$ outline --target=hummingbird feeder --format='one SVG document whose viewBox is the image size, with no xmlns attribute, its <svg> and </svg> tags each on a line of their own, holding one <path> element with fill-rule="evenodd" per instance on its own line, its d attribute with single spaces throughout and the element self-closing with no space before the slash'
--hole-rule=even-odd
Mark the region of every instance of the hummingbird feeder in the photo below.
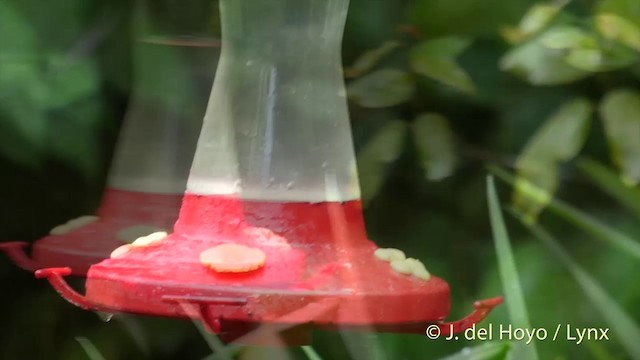
<svg viewBox="0 0 640 360">
<path fill-rule="evenodd" d="M 124 243 L 128 243 L 143 235 L 170 230 L 176 221 L 189 172 L 189 166 L 194 154 L 202 121 L 202 114 L 199 109 L 205 110 L 208 92 L 200 90 L 203 85 L 210 87 L 214 72 L 211 66 L 212 61 L 217 60 L 218 42 L 200 40 L 195 47 L 191 41 L 186 44 L 179 38 L 150 37 L 148 27 L 144 21 L 139 21 L 137 32 L 138 41 L 134 42 L 135 81 L 132 99 L 123 123 L 111 168 L 107 186 L 96 214 L 73 219 L 52 229 L 48 235 L 33 244 L 30 257 L 25 252 L 27 242 L 8 242 L 0 244 L 0 248 L 19 266 L 31 272 L 41 268 L 63 266 L 71 268 L 74 275 L 84 276 L 90 266 L 103 260 L 116 248 Z M 173 90 L 176 84 L 189 84 L 187 88 L 176 94 Z M 177 61 L 184 61 L 186 66 L 179 68 L 172 66 Z"/>
<path fill-rule="evenodd" d="M 461 332 L 483 319 L 503 299 L 497 298 L 476 302 L 474 312 L 460 321 L 444 322 L 450 311 L 450 289 L 446 281 L 430 274 L 421 262 L 396 249 L 380 249 L 366 237 L 342 70 L 340 49 L 349 0 L 221 0 L 222 48 L 217 71 L 177 222 L 171 235 L 153 234 L 117 248 L 109 258 L 89 268 L 84 296 L 71 289 L 63 278 L 71 272 L 66 267 L 37 270 L 36 277 L 47 278 L 56 290 L 71 303 L 85 309 L 199 319 L 213 332 L 234 340 L 257 327 L 292 327 L 300 331 L 309 327 L 336 328 L 363 328 L 384 331 L 424 334 L 427 325 L 438 324 L 442 335 Z"/>
</svg>

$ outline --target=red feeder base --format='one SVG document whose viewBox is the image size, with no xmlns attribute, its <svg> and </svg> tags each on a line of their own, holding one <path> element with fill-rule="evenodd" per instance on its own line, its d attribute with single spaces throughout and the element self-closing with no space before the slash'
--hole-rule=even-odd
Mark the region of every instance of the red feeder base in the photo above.
<svg viewBox="0 0 640 360">
<path fill-rule="evenodd" d="M 278 331 L 304 324 L 330 328 L 340 327 L 373 328 L 382 331 L 417 333 L 423 334 L 429 322 L 439 324 L 443 335 L 460 332 L 483 319 L 502 299 L 498 298 L 476 303 L 476 311 L 460 322 L 443 323 L 450 310 L 450 296 L 448 283 L 434 276 L 427 281 L 395 272 L 388 263 L 374 257 L 376 245 L 366 239 L 359 202 L 310 204 L 295 203 L 281 204 L 246 202 L 239 206 L 236 200 L 186 195 L 180 217 L 173 234 L 152 246 L 133 249 L 121 257 L 105 260 L 91 267 L 88 273 L 85 296 L 77 294 L 64 281 L 62 277 L 70 273 L 67 269 L 44 269 L 36 272 L 37 277 L 47 277 L 60 294 L 74 304 L 83 308 L 109 312 L 123 312 L 176 317 L 188 317 L 202 320 L 213 333 L 227 333 L 227 339 L 233 339 L 261 324 Z M 228 242 L 259 248 L 267 255 L 263 268 L 245 273 L 218 273 L 200 263 L 199 254 L 206 249 Z M 257 231 L 252 226 L 268 227 L 289 241 L 290 247 L 283 246 L 281 237 Z M 255 338 L 242 341 L 274 343 L 273 339 L 259 341 Z M 243 213 L 246 221 L 238 221 L 238 211 Z"/>
<path fill-rule="evenodd" d="M 183 194 L 158 194 L 109 189 L 105 193 L 101 206 L 97 212 L 98 220 L 60 235 L 49 235 L 36 241 L 33 245 L 30 257 L 25 250 L 29 243 L 23 242 L 9 242 L 0 244 L 0 250 L 4 251 L 17 266 L 29 271 L 50 267 L 70 267 L 73 275 L 85 276 L 91 265 L 98 263 L 108 257 L 114 249 L 125 243 L 121 235 L 123 231 L 129 228 L 141 226 L 141 230 L 149 229 L 147 233 L 141 233 L 140 236 L 147 235 L 153 228 L 170 230 L 177 219 Z"/>
</svg>

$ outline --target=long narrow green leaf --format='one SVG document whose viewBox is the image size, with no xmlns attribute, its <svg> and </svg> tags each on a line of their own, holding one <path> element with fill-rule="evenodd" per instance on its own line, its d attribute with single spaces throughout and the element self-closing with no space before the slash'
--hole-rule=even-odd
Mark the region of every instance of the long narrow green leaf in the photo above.
<svg viewBox="0 0 640 360">
<path fill-rule="evenodd" d="M 353 331 L 345 330 L 339 332 L 347 349 L 353 360 L 385 360 L 387 357 L 385 352 L 381 347 L 378 334 L 374 332 L 364 331 Z"/>
<path fill-rule="evenodd" d="M 309 360 L 322 360 L 322 359 L 318 353 L 317 353 L 313 347 L 309 346 L 302 346 L 302 349 L 304 353 L 305 353 Z"/>
<path fill-rule="evenodd" d="M 491 224 L 497 256 L 499 271 L 505 294 L 506 304 L 511 321 L 514 327 L 518 328 L 527 329 L 531 328 L 525 301 L 521 286 L 508 235 L 500 207 L 498 197 L 496 191 L 493 176 L 487 177 L 487 192 Z M 513 358 L 538 360 L 537 350 L 534 341 L 527 345 L 520 343 L 515 344 L 514 350 L 518 355 Z"/>
<path fill-rule="evenodd" d="M 624 252 L 627 252 L 640 260 L 640 243 L 625 234 L 620 232 L 600 221 L 596 218 L 573 207 L 561 201 L 555 201 L 554 206 L 550 208 L 555 214 L 561 216 L 566 220 L 579 227 L 596 238 L 617 248 Z"/>
<path fill-rule="evenodd" d="M 640 243 L 625 234 L 618 231 L 612 227 L 605 224 L 594 217 L 557 199 L 553 199 L 548 206 L 549 211 L 563 218 L 567 221 L 578 227 L 595 238 L 635 257 L 640 259 Z M 490 165 L 489 170 L 499 178 L 513 186 L 515 182 L 514 176 L 503 170 Z M 529 182 L 528 185 L 533 191 L 540 192 L 544 191 Z"/>
<path fill-rule="evenodd" d="M 549 203 L 558 186 L 558 165 L 574 158 L 583 146 L 589 127 L 589 122 L 593 109 L 588 99 L 584 98 L 577 98 L 566 102 L 539 128 L 528 142 L 518 157 L 516 164 L 517 172 L 517 177 L 514 188 L 513 199 L 514 206 L 525 214 L 529 221 L 535 221 L 537 217 Z M 550 195 L 545 197 L 535 196 L 529 196 L 531 186 L 522 186 L 528 182 L 536 187 L 542 189 L 544 193 Z"/>
<path fill-rule="evenodd" d="M 213 355 L 215 359 L 229 360 L 233 360 L 233 353 L 238 351 L 238 349 L 234 347 L 230 346 L 225 346 L 222 342 L 217 336 L 212 334 L 205 330 L 202 324 L 198 320 L 192 319 L 193 324 L 198 330 L 201 335 L 210 348 L 214 353 Z M 244 347 L 240 347 L 241 350 Z"/>
<path fill-rule="evenodd" d="M 634 188 L 628 186 L 623 183 L 618 175 L 614 172 L 598 162 L 588 159 L 581 159 L 577 165 L 578 169 L 586 175 L 605 192 L 631 211 L 634 212 L 636 216 L 640 218 L 640 191 Z"/>
<path fill-rule="evenodd" d="M 204 358 L 204 359 L 209 360 L 226 360 L 229 356 L 234 359 L 243 351 L 247 348 L 247 346 L 234 344 L 230 344 L 225 347 L 225 353 L 214 353 Z"/>
<path fill-rule="evenodd" d="M 91 341 L 85 337 L 76 337 L 76 341 L 80 344 L 91 360 L 105 360 L 104 356 L 103 356 Z"/>
<path fill-rule="evenodd" d="M 248 346 L 235 358 L 238 360 L 269 360 L 273 359 L 288 360 L 292 360 L 296 357 L 289 351 L 289 348 L 282 346 Z"/>
<path fill-rule="evenodd" d="M 605 320 L 612 331 L 616 334 L 616 338 L 633 359 L 640 359 L 640 327 L 633 320 L 595 280 L 561 247 L 556 239 L 539 225 L 527 223 L 522 216 L 514 211 L 511 213 L 540 240 L 544 243 L 569 271 L 573 276 L 595 308 L 599 310 Z"/>
<path fill-rule="evenodd" d="M 586 342 L 586 346 L 589 350 L 590 353 L 593 360 L 616 360 L 621 359 L 620 356 L 616 356 L 612 355 L 605 345 L 603 343 L 595 341 Z"/>
<path fill-rule="evenodd" d="M 148 336 L 145 332 L 143 328 L 137 319 L 132 316 L 122 315 L 115 316 L 115 320 L 121 323 L 125 330 L 125 331 L 129 333 L 132 339 L 138 346 L 145 356 L 149 356 L 151 352 L 151 347 Z"/>
</svg>

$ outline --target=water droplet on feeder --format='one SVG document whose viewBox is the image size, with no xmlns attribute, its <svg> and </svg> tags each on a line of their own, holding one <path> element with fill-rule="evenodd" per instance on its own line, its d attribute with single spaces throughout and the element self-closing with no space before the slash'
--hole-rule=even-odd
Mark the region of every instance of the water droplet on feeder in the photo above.
<svg viewBox="0 0 640 360">
<path fill-rule="evenodd" d="M 96 313 L 101 320 L 105 322 L 109 322 L 113 318 L 113 314 L 111 313 L 102 312 L 98 311 Z"/>
<path fill-rule="evenodd" d="M 286 184 L 286 188 L 287 190 L 291 190 L 294 186 L 294 183 L 292 182 L 290 182 Z"/>
</svg>

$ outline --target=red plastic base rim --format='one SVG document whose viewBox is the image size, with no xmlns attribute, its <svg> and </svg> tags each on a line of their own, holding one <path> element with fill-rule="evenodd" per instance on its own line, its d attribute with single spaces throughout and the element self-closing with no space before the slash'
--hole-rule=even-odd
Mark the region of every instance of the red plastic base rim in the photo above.
<svg viewBox="0 0 640 360">
<path fill-rule="evenodd" d="M 209 331 L 220 335 L 223 341 L 254 345 L 273 346 L 287 346 L 308 344 L 310 340 L 310 331 L 314 328 L 337 329 L 360 329 L 423 335 L 430 324 L 437 324 L 441 336 L 460 333 L 485 319 L 494 307 L 502 303 L 502 296 L 475 302 L 473 312 L 463 319 L 452 322 L 439 321 L 433 322 L 411 322 L 391 324 L 367 324 L 359 326 L 350 326 L 346 324 L 330 323 L 323 323 L 315 320 L 326 318 L 337 312 L 340 306 L 340 298 L 314 301 L 272 322 L 244 321 L 229 320 L 219 311 L 225 307 L 234 308 L 245 306 L 247 302 L 241 298 L 222 297 L 164 296 L 162 301 L 180 306 L 181 317 L 188 317 L 202 322 Z M 102 311 L 114 313 L 120 310 L 107 307 L 75 292 L 63 278 L 71 273 L 69 268 L 51 268 L 36 271 L 36 278 L 46 278 L 60 295 L 74 305 L 86 310 Z"/>
<path fill-rule="evenodd" d="M 179 306 L 166 300 L 180 298 L 191 299 L 195 298 L 220 299 L 220 316 L 233 321 L 258 321 L 262 323 L 281 321 L 283 316 L 310 304 L 332 299 L 340 304 L 336 313 L 315 320 L 316 324 L 355 326 L 441 320 L 449 314 L 450 298 L 448 284 L 435 276 L 426 281 L 395 272 L 387 263 L 374 257 L 375 244 L 350 250 L 342 258 L 335 256 L 342 251 L 332 246 L 295 248 L 287 250 L 262 246 L 268 260 L 262 269 L 242 274 L 220 274 L 200 264 L 197 254 L 218 244 L 214 241 L 195 241 L 171 235 L 158 246 L 133 250 L 131 256 L 103 261 L 89 270 L 86 286 L 88 299 L 116 311 L 131 312 L 165 316 L 187 316 Z M 233 306 L 224 302 L 234 300 L 244 303 Z M 293 323 L 305 322 L 303 318 L 290 318 Z"/>
<path fill-rule="evenodd" d="M 36 241 L 31 247 L 30 255 L 26 250 L 29 244 L 25 242 L 9 242 L 0 244 L 0 248 L 17 266 L 28 271 L 34 271 L 38 269 L 54 267 L 68 267 L 72 269 L 72 275 L 79 276 L 85 276 L 90 267 L 109 257 L 110 253 L 125 242 L 119 235 L 122 231 L 133 227 L 142 226 L 170 231 L 177 219 L 183 194 L 159 194 L 111 189 L 106 189 L 101 206 L 97 212 L 98 220 L 64 234 L 56 235 L 48 235 Z"/>
<path fill-rule="evenodd" d="M 484 318 L 502 299 L 480 302 L 469 317 L 453 323 L 443 323 L 450 310 L 450 296 L 448 283 L 434 276 L 427 281 L 395 272 L 388 263 L 373 256 L 378 247 L 366 238 L 360 203 L 356 201 L 343 203 L 265 203 L 240 201 L 234 198 L 185 194 L 179 218 L 174 228 L 175 233 L 150 246 L 135 247 L 113 259 L 107 259 L 91 267 L 87 275 L 86 296 L 75 293 L 62 279 L 70 271 L 66 269 L 50 269 L 36 272 L 37 277 L 47 277 L 60 294 L 76 305 L 86 309 L 199 319 L 213 332 L 238 334 L 242 328 L 254 326 L 291 328 L 306 324 L 322 327 L 363 327 L 398 332 L 424 333 L 425 324 L 437 323 L 443 333 L 460 331 Z M 257 270 L 238 274 L 218 273 L 200 263 L 199 255 L 206 250 L 224 243 L 234 243 L 261 249 L 266 255 L 265 265 Z"/>
</svg>

